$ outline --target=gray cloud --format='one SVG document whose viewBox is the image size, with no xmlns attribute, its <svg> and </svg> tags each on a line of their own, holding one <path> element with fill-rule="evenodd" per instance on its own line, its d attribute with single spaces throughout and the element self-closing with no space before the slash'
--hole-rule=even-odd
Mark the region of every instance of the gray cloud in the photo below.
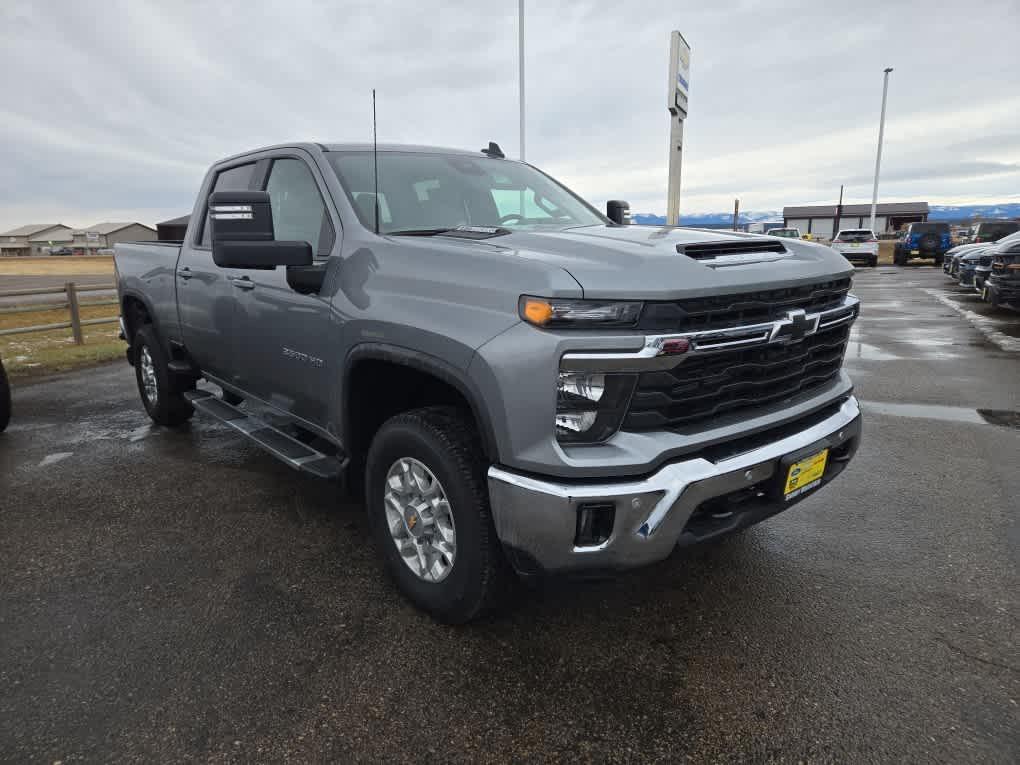
<svg viewBox="0 0 1020 765">
<path fill-rule="evenodd" d="M 989 18 L 1001 29 L 1017 27 L 1020 11 L 1010 0 L 976 1 L 961 9 L 885 1 L 679 4 L 665 0 L 622 3 L 527 1 L 528 157 L 598 204 L 611 197 L 629 198 L 635 210 L 661 212 L 665 205 L 667 44 L 669 29 L 680 27 L 693 46 L 691 116 L 687 125 L 683 205 L 688 211 L 724 209 L 739 195 L 744 209 L 774 209 L 790 203 L 829 201 L 843 182 L 851 198 L 868 198 L 883 66 L 893 65 L 883 197 L 998 201 L 1016 193 L 1020 150 L 1014 118 L 1017 111 L 1015 53 L 1008 45 L 989 46 Z M 6 154 L 0 166 L 0 226 L 64 216 L 72 226 L 125 215 L 150 221 L 188 211 L 204 168 L 218 157 L 263 144 L 292 140 L 365 140 L 370 134 L 370 88 L 379 88 L 380 139 L 475 148 L 495 139 L 516 155 L 516 4 L 512 0 L 432 3 L 293 0 L 272 3 L 123 0 L 103 3 L 7 1 L 0 11 L 6 41 L 0 52 L 0 138 Z"/>
</svg>

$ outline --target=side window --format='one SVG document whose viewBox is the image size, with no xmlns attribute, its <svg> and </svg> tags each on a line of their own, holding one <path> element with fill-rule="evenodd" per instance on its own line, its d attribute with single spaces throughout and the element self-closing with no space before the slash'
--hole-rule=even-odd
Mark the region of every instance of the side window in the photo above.
<svg viewBox="0 0 1020 765">
<path fill-rule="evenodd" d="M 213 185 L 212 192 L 223 191 L 248 191 L 255 164 L 247 164 L 223 170 L 219 172 Z M 204 247 L 210 247 L 210 228 L 208 218 L 208 213 L 206 213 L 201 236 L 200 245 Z"/>
<path fill-rule="evenodd" d="M 270 196 L 276 239 L 283 241 L 307 241 L 312 247 L 313 253 L 319 257 L 327 256 L 333 244 L 333 229 L 322 198 L 311 172 L 303 161 L 289 158 L 274 160 L 266 188 Z"/>
</svg>

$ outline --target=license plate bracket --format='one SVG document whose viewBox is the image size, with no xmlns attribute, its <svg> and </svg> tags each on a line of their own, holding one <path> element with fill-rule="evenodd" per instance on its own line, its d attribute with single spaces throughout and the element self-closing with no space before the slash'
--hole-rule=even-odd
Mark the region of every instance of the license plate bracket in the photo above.
<svg viewBox="0 0 1020 765">
<path fill-rule="evenodd" d="M 821 485 L 828 462 L 830 447 L 817 444 L 812 447 L 787 455 L 780 460 L 777 476 L 776 494 L 786 502 L 803 496 L 813 491 Z"/>
</svg>

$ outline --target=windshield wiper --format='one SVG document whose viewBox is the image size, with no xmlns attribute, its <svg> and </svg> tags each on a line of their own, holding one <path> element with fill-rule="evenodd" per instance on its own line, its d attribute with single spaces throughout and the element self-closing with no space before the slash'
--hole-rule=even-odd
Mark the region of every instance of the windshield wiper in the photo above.
<svg viewBox="0 0 1020 765">
<path fill-rule="evenodd" d="M 456 237 L 474 239 L 483 239 L 512 233 L 509 229 L 500 227 L 470 226 L 463 226 L 427 229 L 412 229 L 393 231 L 384 233 L 394 236 L 427 236 L 446 235 Z"/>
</svg>

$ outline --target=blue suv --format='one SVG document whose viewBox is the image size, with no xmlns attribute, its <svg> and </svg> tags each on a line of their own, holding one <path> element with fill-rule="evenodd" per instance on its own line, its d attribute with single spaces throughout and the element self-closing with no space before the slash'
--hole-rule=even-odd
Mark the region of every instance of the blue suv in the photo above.
<svg viewBox="0 0 1020 765">
<path fill-rule="evenodd" d="M 911 223 L 897 241 L 894 250 L 894 263 L 901 266 L 906 264 L 910 258 L 930 258 L 934 260 L 936 266 L 940 266 L 946 252 L 953 246 L 951 238 L 951 229 L 948 223 L 924 223 Z"/>
</svg>

